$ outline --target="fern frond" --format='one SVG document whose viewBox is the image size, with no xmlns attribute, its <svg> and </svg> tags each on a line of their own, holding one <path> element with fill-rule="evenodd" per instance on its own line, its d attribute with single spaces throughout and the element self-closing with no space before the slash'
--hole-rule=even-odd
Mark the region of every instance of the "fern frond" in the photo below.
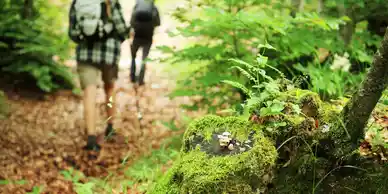
<svg viewBox="0 0 388 194">
<path fill-rule="evenodd" d="M 283 78 L 285 77 L 284 73 L 282 72 L 278 69 L 268 64 L 266 64 L 266 66 L 274 70 L 275 71 Z"/>
<path fill-rule="evenodd" d="M 262 102 L 261 98 L 257 97 L 253 97 L 249 99 L 246 101 L 246 106 L 249 108 L 256 106 L 256 105 L 261 103 Z"/>
<path fill-rule="evenodd" d="M 232 58 L 227 60 L 230 61 L 243 65 L 249 69 L 253 69 L 256 67 L 246 62 L 239 59 L 236 59 Z"/>
<path fill-rule="evenodd" d="M 223 80 L 222 82 L 232 86 L 236 88 L 240 89 L 246 94 L 250 97 L 248 98 L 252 98 L 252 94 L 253 95 L 251 90 L 250 90 L 243 85 L 237 82 L 228 80 Z"/>
<path fill-rule="evenodd" d="M 261 68 L 258 72 L 262 77 L 270 81 L 274 81 L 273 78 L 269 77 L 271 76 L 266 75 L 266 72 L 263 70 Z"/>
<path fill-rule="evenodd" d="M 251 73 L 244 69 L 238 66 L 233 66 L 229 69 L 235 69 L 233 68 L 237 69 L 244 75 L 249 79 L 252 81 L 256 82 L 257 81 L 253 75 Z"/>
</svg>

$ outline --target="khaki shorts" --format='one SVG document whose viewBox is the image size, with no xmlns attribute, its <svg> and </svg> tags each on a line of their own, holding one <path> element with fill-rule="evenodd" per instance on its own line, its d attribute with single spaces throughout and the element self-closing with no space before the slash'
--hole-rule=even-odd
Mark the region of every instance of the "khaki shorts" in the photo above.
<svg viewBox="0 0 388 194">
<path fill-rule="evenodd" d="M 104 65 L 100 68 L 97 67 L 93 65 L 84 63 L 78 63 L 77 67 L 77 71 L 79 75 L 80 81 L 81 86 L 83 89 L 90 85 L 97 85 L 101 77 L 104 83 L 105 84 L 110 84 L 114 82 L 117 78 L 118 76 L 118 67 L 115 65 Z"/>
</svg>

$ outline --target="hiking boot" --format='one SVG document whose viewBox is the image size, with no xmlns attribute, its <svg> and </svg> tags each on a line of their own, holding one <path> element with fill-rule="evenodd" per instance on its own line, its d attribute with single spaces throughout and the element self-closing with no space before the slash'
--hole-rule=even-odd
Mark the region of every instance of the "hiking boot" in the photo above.
<svg viewBox="0 0 388 194">
<path fill-rule="evenodd" d="M 126 138 L 122 135 L 117 133 L 114 129 L 112 125 L 113 124 L 108 124 L 108 125 L 105 132 L 105 137 L 104 139 L 109 142 L 112 143 L 117 143 L 121 144 L 126 142 Z"/>
<path fill-rule="evenodd" d="M 107 126 L 106 130 L 105 131 L 105 139 L 108 140 L 112 139 L 112 137 L 116 135 L 116 133 L 114 129 L 112 124 L 110 122 Z"/>
<path fill-rule="evenodd" d="M 132 83 L 135 83 L 136 81 L 136 74 L 135 76 L 136 72 L 136 63 L 134 59 L 132 59 L 132 63 L 130 69 L 130 79 Z"/>
<path fill-rule="evenodd" d="M 139 85 L 144 85 L 145 83 L 144 84 L 144 79 L 146 68 L 146 64 L 142 64 L 141 70 L 139 76 L 139 80 L 138 81 Z"/>
<path fill-rule="evenodd" d="M 139 84 L 138 82 L 139 86 L 141 86 L 145 85 L 145 84 L 144 80 L 139 80 Z"/>
<path fill-rule="evenodd" d="M 94 135 L 89 135 L 87 141 L 87 145 L 84 147 L 82 148 L 89 151 L 94 151 L 99 152 L 101 150 L 101 146 L 97 143 L 97 137 Z"/>
</svg>

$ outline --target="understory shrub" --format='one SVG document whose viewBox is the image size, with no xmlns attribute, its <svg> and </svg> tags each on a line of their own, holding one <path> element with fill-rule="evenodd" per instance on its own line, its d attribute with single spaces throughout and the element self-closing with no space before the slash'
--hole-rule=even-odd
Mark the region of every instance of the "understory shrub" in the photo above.
<svg viewBox="0 0 388 194">
<path fill-rule="evenodd" d="M 64 60 L 69 58 L 70 45 L 67 35 L 67 29 L 63 19 L 67 17 L 63 11 L 58 11 L 69 1 L 59 1 L 55 4 L 51 2 L 41 0 L 33 1 L 33 6 L 29 8 L 20 1 L 8 0 L 0 2 L 0 9 L 1 13 L 0 20 L 0 59 L 0 75 L 13 83 L 21 83 L 30 87 L 35 85 L 41 90 L 45 92 L 50 92 L 60 88 L 72 89 L 74 86 L 73 76 L 69 68 L 63 65 Z M 30 8 L 33 13 L 28 17 L 23 17 L 22 10 Z M 62 20 L 57 18 L 63 18 Z"/>
</svg>

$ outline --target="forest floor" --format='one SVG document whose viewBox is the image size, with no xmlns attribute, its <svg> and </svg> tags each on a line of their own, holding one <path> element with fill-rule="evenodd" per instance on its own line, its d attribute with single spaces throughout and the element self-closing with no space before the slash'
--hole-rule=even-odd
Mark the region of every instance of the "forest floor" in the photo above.
<svg viewBox="0 0 388 194">
<path fill-rule="evenodd" d="M 72 181 L 66 180 L 62 173 L 72 168 L 78 169 L 88 176 L 103 178 L 114 172 L 118 177 L 122 173 L 123 165 L 128 166 L 138 158 L 159 147 L 163 139 L 182 131 L 172 132 L 160 122 L 174 122 L 178 126 L 183 115 L 193 116 L 200 113 L 188 113 L 181 109 L 179 105 L 190 103 L 192 99 L 186 98 L 177 98 L 172 100 L 167 97 L 168 93 L 174 89 L 176 72 L 166 72 L 165 68 L 169 65 L 155 61 L 149 62 L 146 74 L 146 86 L 138 87 L 129 81 L 128 63 L 130 65 L 129 41 L 125 41 L 122 46 L 122 59 L 120 65 L 119 77 L 116 87 L 118 92 L 116 101 L 118 113 L 117 117 L 114 121 L 114 126 L 120 134 L 126 137 L 126 142 L 121 144 L 104 142 L 100 154 L 96 160 L 88 160 L 86 151 L 82 150 L 85 142 L 82 98 L 66 91 L 48 95 L 43 99 L 27 98 L 15 92 L 7 92 L 11 109 L 9 117 L 0 121 L 1 136 L 0 143 L 0 180 L 9 180 L 0 182 L 0 193 L 11 193 L 15 194 L 31 192 L 34 186 L 44 187 L 44 193 L 75 193 Z M 176 24 L 168 15 L 169 9 L 173 9 L 172 3 L 168 3 L 159 9 L 163 15 L 161 26 L 156 32 L 150 58 L 157 58 L 162 55 L 156 50 L 156 46 L 163 45 L 178 46 L 183 44 L 182 38 L 170 38 L 165 31 L 175 28 Z M 105 104 L 105 96 L 100 84 L 97 97 L 98 117 L 98 130 L 102 133 L 106 125 Z M 128 21 L 132 7 L 131 3 L 124 3 L 122 6 L 125 13 L 125 17 Z M 75 61 L 69 61 L 68 66 L 75 68 Z M 139 112 L 143 117 L 138 120 Z"/>
</svg>

